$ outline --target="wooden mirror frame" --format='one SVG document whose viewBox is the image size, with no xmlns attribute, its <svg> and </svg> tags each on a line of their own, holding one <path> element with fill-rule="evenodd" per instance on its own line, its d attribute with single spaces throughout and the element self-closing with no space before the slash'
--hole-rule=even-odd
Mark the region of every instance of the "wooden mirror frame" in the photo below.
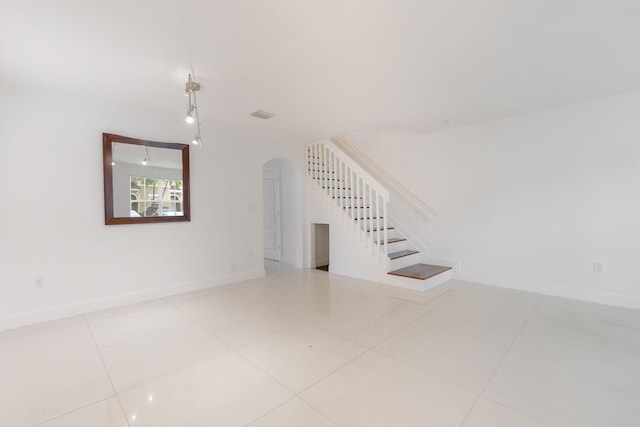
<svg viewBox="0 0 640 427">
<path fill-rule="evenodd" d="M 103 160 L 104 182 L 105 225 L 179 222 L 190 221 L 190 190 L 189 157 L 189 145 L 185 144 L 158 142 L 143 140 L 107 133 L 103 133 Z M 183 216 L 157 216 L 135 217 L 114 217 L 113 182 L 113 169 L 112 162 L 113 158 L 112 143 L 120 143 L 176 150 L 180 150 L 182 155 L 182 181 L 183 187 L 182 192 Z"/>
</svg>

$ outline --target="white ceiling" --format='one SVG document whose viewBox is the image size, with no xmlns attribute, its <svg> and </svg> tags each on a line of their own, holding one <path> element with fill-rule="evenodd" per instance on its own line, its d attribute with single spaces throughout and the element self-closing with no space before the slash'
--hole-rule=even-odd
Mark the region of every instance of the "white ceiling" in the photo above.
<svg viewBox="0 0 640 427">
<path fill-rule="evenodd" d="M 194 0 L 172 1 L 146 0 L 43 0 L 3 1 L 0 5 L 0 78 L 11 83 L 31 82 L 41 87 L 71 90 L 149 110 L 179 115 L 185 114 L 184 83 L 190 70 L 203 87 L 198 99 L 204 133 L 213 127 L 244 130 L 271 136 L 307 141 L 374 126 L 394 124 L 427 132 L 640 89 L 640 0 L 315 0 Z M 259 108 L 277 115 L 266 122 L 248 115 Z M 443 124 L 449 118 L 455 118 L 456 125 Z"/>
</svg>

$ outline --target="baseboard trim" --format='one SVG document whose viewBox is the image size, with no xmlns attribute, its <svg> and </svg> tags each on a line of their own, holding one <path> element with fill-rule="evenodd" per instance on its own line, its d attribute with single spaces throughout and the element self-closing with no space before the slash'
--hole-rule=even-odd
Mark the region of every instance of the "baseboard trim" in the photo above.
<svg viewBox="0 0 640 427">
<path fill-rule="evenodd" d="M 70 304 L 62 305 L 34 311 L 14 314 L 0 317 L 0 331 L 56 320 L 102 310 L 146 301 L 169 296 L 228 284 L 261 277 L 266 274 L 263 268 L 241 272 L 181 283 L 164 287 L 93 299 Z"/>
<path fill-rule="evenodd" d="M 625 308 L 636 309 L 640 309 L 640 296 L 633 296 L 609 293 L 595 290 L 582 289 L 572 288 L 564 286 L 552 286 L 545 284 L 528 283 L 524 282 L 510 281 L 509 284 L 503 283 L 499 280 L 493 280 L 476 274 L 459 272 L 454 275 L 454 278 L 486 285 L 529 292 L 578 300 L 583 301 Z"/>
</svg>

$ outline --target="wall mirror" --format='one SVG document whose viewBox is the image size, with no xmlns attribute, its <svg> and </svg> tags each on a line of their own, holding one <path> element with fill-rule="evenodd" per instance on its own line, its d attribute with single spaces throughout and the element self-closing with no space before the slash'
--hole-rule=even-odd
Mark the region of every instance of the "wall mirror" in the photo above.
<svg viewBox="0 0 640 427">
<path fill-rule="evenodd" d="M 142 140 L 113 134 L 103 133 L 103 161 L 104 177 L 105 225 L 167 222 L 190 221 L 189 146 L 184 144 L 157 142 Z"/>
</svg>

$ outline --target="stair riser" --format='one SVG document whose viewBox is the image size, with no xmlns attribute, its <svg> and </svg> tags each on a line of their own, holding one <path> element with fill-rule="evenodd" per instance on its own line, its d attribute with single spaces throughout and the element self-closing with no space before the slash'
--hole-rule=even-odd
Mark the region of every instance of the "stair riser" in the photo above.
<svg viewBox="0 0 640 427">
<path fill-rule="evenodd" d="M 392 260 L 390 260 L 389 267 L 389 271 L 393 271 L 419 263 L 421 259 L 421 254 L 419 253 L 406 256 Z"/>
<path fill-rule="evenodd" d="M 401 241 L 399 242 L 391 243 L 387 245 L 388 247 L 388 253 L 398 252 L 403 250 L 410 249 L 408 246 L 408 242 L 406 241 Z"/>
<path fill-rule="evenodd" d="M 389 275 L 382 281 L 385 283 L 418 291 L 425 291 L 433 288 L 453 278 L 453 274 L 452 270 L 448 270 L 425 280 L 420 280 L 397 276 Z"/>
</svg>

